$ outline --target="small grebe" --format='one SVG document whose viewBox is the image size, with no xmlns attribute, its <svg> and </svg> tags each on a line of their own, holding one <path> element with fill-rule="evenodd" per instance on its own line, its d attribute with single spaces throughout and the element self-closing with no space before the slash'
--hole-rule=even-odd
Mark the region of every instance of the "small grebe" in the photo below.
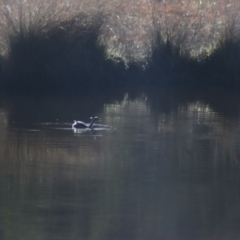
<svg viewBox="0 0 240 240">
<path fill-rule="evenodd" d="M 91 120 L 90 124 L 87 124 L 81 121 L 76 121 L 75 119 L 73 125 L 72 123 L 72 128 L 75 129 L 82 129 L 89 128 L 91 129 L 93 125 L 93 124 L 97 119 L 98 121 L 98 117 L 92 117 L 90 118 Z"/>
</svg>

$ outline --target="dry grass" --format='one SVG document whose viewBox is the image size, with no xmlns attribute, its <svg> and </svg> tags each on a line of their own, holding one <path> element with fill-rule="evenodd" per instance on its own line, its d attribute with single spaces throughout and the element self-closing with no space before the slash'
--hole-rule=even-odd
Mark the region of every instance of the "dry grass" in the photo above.
<svg viewBox="0 0 240 240">
<path fill-rule="evenodd" d="M 0 33 L 2 38 L 2 53 L 6 53 L 8 47 L 8 39 L 13 36 L 33 34 L 40 37 L 50 34 L 52 30 L 58 27 L 63 30 L 66 22 L 77 24 L 79 28 L 87 29 L 92 26 L 100 28 L 98 41 L 106 50 L 107 56 L 122 60 L 126 62 L 141 62 L 150 59 L 158 37 L 164 42 L 168 41 L 174 46 L 180 47 L 181 53 L 196 57 L 209 55 L 218 47 L 219 43 L 230 37 L 239 38 L 239 16 L 240 2 L 236 0 L 220 0 L 216 1 L 210 0 L 187 0 L 183 1 L 177 0 L 166 0 L 162 1 L 152 0 L 133 0 L 111 1 L 103 0 L 99 1 L 93 0 L 88 1 L 84 0 L 77 2 L 73 0 L 64 1 L 62 0 L 55 1 L 39 0 L 4 0 L 2 4 Z M 98 25 L 100 20 L 101 26 Z"/>
<path fill-rule="evenodd" d="M 2 67 L 5 72 L 15 71 L 16 67 L 24 56 L 25 50 L 28 49 L 28 61 L 20 64 L 19 71 L 23 71 L 25 63 L 25 71 L 21 76 L 25 78 L 32 72 L 27 65 L 31 62 L 30 68 L 38 68 L 39 70 L 29 76 L 43 75 L 51 75 L 53 71 L 58 71 L 58 67 L 51 66 L 58 65 L 62 68 L 71 58 L 71 66 L 82 66 L 83 71 L 91 72 L 95 64 L 104 64 L 102 57 L 98 56 L 99 61 L 92 63 L 92 59 L 88 60 L 89 56 L 88 52 L 100 46 L 105 51 L 105 58 L 124 63 L 126 67 L 133 63 L 146 67 L 151 60 L 153 54 L 160 45 L 161 49 L 166 45 L 170 45 L 172 49 L 177 49 L 179 55 L 200 61 L 210 57 L 227 43 L 240 41 L 240 21 L 239 16 L 240 4 L 238 0 L 131 0 L 83 0 L 79 1 L 73 0 L 51 0 L 0 0 L 0 10 L 0 53 L 4 63 Z M 59 58 L 69 59 L 59 63 Z M 49 72 L 49 67 L 55 70 Z"/>
<path fill-rule="evenodd" d="M 2 54 L 4 55 L 10 51 L 12 42 L 17 41 L 20 39 L 27 39 L 31 37 L 35 37 L 40 39 L 49 38 L 58 31 L 66 32 L 65 36 L 71 35 L 72 31 L 81 28 L 85 30 L 91 28 L 91 24 L 96 24 L 95 15 L 90 11 L 86 11 L 82 4 L 77 4 L 73 2 L 60 0 L 56 1 L 38 0 L 33 0 L 29 1 L 25 0 L 5 0 L 1 6 L 1 17 L 0 19 L 1 23 L 0 30 L 2 42 Z"/>
<path fill-rule="evenodd" d="M 119 58 L 126 62 L 141 62 L 148 61 L 151 57 L 154 50 L 160 43 L 169 43 L 174 47 L 179 48 L 180 54 L 189 56 L 193 58 L 201 59 L 211 55 L 219 46 L 230 39 L 239 41 L 240 35 L 240 21 L 239 16 L 240 2 L 236 0 L 220 0 L 216 1 L 212 0 L 187 0 L 183 1 L 177 0 L 166 0 L 162 1 L 152 0 L 124 0 L 122 1 L 114 1 L 109 4 L 107 0 L 103 8 L 105 12 L 106 20 L 104 24 L 101 28 L 99 39 L 100 44 L 104 46 L 109 57 Z"/>
<path fill-rule="evenodd" d="M 216 1 L 210 0 L 188 1 L 178 1 L 174 4 L 163 4 L 163 6 L 159 6 L 164 15 L 160 16 L 158 22 L 162 27 L 161 36 L 164 41 L 168 40 L 175 46 L 179 47 L 182 53 L 190 56 L 194 58 L 202 58 L 210 55 L 223 43 L 230 38 L 238 40 L 240 36 L 239 32 L 240 28 L 239 14 L 237 9 L 240 9 L 240 2 L 231 0 L 220 0 Z M 165 22 L 165 24 L 161 23 Z"/>
</svg>

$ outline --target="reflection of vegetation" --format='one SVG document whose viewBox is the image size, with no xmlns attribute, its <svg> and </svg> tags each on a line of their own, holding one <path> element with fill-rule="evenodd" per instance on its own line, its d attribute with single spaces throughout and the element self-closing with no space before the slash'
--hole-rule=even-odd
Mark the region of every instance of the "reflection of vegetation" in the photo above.
<svg viewBox="0 0 240 240">
<path fill-rule="evenodd" d="M 17 89 L 21 86 L 35 87 L 36 91 L 47 86 L 50 89 L 63 86 L 71 88 L 75 85 L 88 86 L 98 83 L 105 84 L 112 81 L 116 83 L 126 81 L 126 73 L 130 73 L 128 81 L 132 81 L 133 76 L 131 71 L 124 70 L 124 68 L 135 64 L 145 68 L 151 64 L 149 73 L 152 77 L 152 70 L 155 70 L 155 80 L 162 82 L 166 77 L 168 81 L 175 79 L 168 74 L 178 75 L 178 79 L 185 80 L 186 75 L 190 73 L 194 74 L 190 81 L 195 84 L 199 74 L 203 82 L 210 80 L 215 83 L 219 83 L 219 79 L 223 79 L 228 84 L 238 84 L 239 74 L 238 66 L 239 52 L 239 2 L 227 0 L 216 1 L 210 0 L 201 1 L 197 0 L 178 1 L 174 0 L 161 1 L 153 0 L 133 0 L 111 1 L 103 0 L 99 1 L 89 0 L 80 1 L 70 0 L 66 1 L 14 0 L 1 0 L 0 49 L 0 66 L 2 83 L 13 86 Z M 109 59 L 121 64 L 113 64 L 105 59 Z M 136 68 L 131 68 L 134 73 Z"/>
<path fill-rule="evenodd" d="M 1 132 L 0 136 L 0 140 L 1 142 L 4 141 L 5 138 L 6 128 L 8 124 L 8 118 L 7 114 L 4 110 L 0 109 L 0 132 Z"/>
<path fill-rule="evenodd" d="M 48 99 L 31 101 L 21 100 L 14 107 L 14 102 L 5 105 L 11 113 L 10 122 L 18 120 L 22 123 L 37 109 L 44 119 L 55 119 L 63 112 L 67 113 L 66 122 L 75 114 L 88 114 L 92 111 L 98 112 L 102 119 L 101 123 L 113 126 L 116 130 L 106 132 L 95 139 L 89 134 L 75 136 L 72 131 L 42 128 L 37 131 L 29 131 L 39 118 L 39 114 L 28 119 L 27 125 L 9 124 L 2 126 L 2 131 L 6 133 L 0 144 L 0 194 L 5 197 L 0 199 L 0 208 L 1 218 L 0 237 L 5 238 L 16 239 L 23 235 L 25 239 L 33 239 L 37 236 L 43 239 L 65 238 L 70 239 L 113 239 L 117 238 L 128 239 L 174 239 L 178 238 L 187 239 L 208 239 L 214 229 L 219 229 L 220 222 L 224 223 L 225 219 L 232 221 L 231 216 L 236 217 L 229 209 L 238 209 L 239 189 L 238 159 L 239 155 L 237 128 L 239 129 L 238 112 L 233 116 L 222 103 L 223 110 L 216 111 L 214 106 L 215 94 L 193 93 L 191 97 L 183 91 L 177 92 L 167 89 L 160 92 L 140 94 L 126 93 L 117 99 L 113 97 L 100 101 L 98 96 L 79 97 L 52 101 Z M 222 98 L 227 100 L 229 105 L 237 96 L 221 94 Z M 38 105 L 44 105 L 47 112 L 44 118 L 44 112 Z M 99 103 L 95 106 L 88 100 Z M 224 228 L 223 235 L 230 229 Z M 84 112 L 83 106 L 90 108 Z M 76 113 L 77 105 L 80 110 Z M 22 113 L 26 116 L 21 118 Z"/>
<path fill-rule="evenodd" d="M 239 209 L 239 193 L 233 193 L 234 189 L 239 186 L 238 166 L 239 162 L 239 134 L 234 132 L 239 128 L 238 118 L 232 119 L 224 118 L 222 113 L 214 112 L 211 108 L 211 97 L 209 97 L 210 103 L 205 104 L 206 98 L 201 99 L 200 94 L 194 96 L 191 102 L 186 101 L 184 92 L 178 96 L 167 90 L 157 95 L 151 95 L 133 99 L 129 97 L 127 101 L 118 102 L 104 106 L 110 124 L 118 122 L 124 136 L 128 131 L 135 136 L 129 136 L 128 149 L 137 149 L 132 159 L 137 156 L 137 160 L 127 164 L 130 175 L 125 175 L 129 181 L 125 189 L 125 194 L 129 196 L 133 195 L 136 204 L 128 210 L 129 218 L 124 221 L 134 221 L 138 234 L 135 239 L 155 238 L 173 238 L 194 239 L 201 234 L 203 240 L 209 238 L 214 228 L 219 229 L 219 219 L 223 220 L 221 227 L 226 220 L 224 215 L 228 210 L 224 204 L 230 204 L 233 209 Z M 234 231 L 239 237 L 239 229 L 229 224 L 222 232 L 223 236 L 228 235 L 229 231 Z M 237 214 L 233 214 L 231 210 L 226 218 L 233 223 L 237 219 Z M 134 133 L 136 128 L 138 134 L 145 132 L 142 138 Z M 145 201 L 144 207 L 138 206 Z M 231 98 L 224 98 L 229 100 L 231 105 Z M 142 120 L 138 125 L 138 118 Z M 161 99 L 158 103 L 155 98 Z M 236 199 L 227 199 L 231 196 Z M 216 237 L 219 235 L 216 230 Z M 156 111 L 158 115 L 154 117 Z M 132 201 L 128 199 L 128 203 Z"/>
</svg>

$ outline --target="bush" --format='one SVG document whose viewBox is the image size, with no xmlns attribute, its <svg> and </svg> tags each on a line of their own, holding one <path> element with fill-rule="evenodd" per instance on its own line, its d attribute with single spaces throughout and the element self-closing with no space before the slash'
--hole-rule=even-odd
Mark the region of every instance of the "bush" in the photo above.
<svg viewBox="0 0 240 240">
<path fill-rule="evenodd" d="M 154 75 L 148 71 L 153 69 L 155 73 L 154 79 L 160 82 L 164 79 L 182 75 L 183 80 L 189 72 L 191 77 L 197 72 L 200 78 L 208 74 L 215 81 L 222 77 L 218 72 L 218 66 L 225 67 L 226 72 L 230 71 L 229 77 L 234 75 L 234 81 L 239 81 L 239 45 L 239 15 L 240 3 L 236 0 L 221 0 L 217 1 L 209 0 L 190 0 L 186 1 L 170 0 L 161 1 L 153 0 L 84 0 L 80 1 L 72 0 L 65 1 L 61 0 L 7 0 L 1 1 L 0 28 L 0 48 L 2 75 L 5 85 L 15 86 L 16 88 L 29 86 L 53 88 L 57 85 L 62 86 L 86 85 L 90 86 L 94 84 L 107 83 L 113 80 L 119 80 L 122 75 L 115 73 L 129 74 L 132 78 L 132 70 L 126 69 L 135 65 L 149 70 L 145 72 Z"/>
</svg>

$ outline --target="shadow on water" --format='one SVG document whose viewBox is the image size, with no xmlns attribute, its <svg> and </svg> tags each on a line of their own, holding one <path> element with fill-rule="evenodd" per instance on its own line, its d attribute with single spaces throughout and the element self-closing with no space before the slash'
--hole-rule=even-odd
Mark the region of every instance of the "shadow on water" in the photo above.
<svg viewBox="0 0 240 240">
<path fill-rule="evenodd" d="M 240 93 L 222 89 L 194 90 L 164 88 L 156 90 L 150 89 L 122 89 L 90 95 L 71 95 L 28 98 L 22 97 L 6 97 L 1 98 L 0 117 L 0 195 L 0 239 L 85 239 L 138 240 L 152 239 L 156 240 L 229 239 L 239 239 L 240 180 L 239 173 L 240 108 L 238 104 L 240 99 Z M 76 131 L 70 127 L 74 118 L 87 122 L 92 115 L 98 116 L 102 119 L 94 125 L 94 130 Z"/>
</svg>

